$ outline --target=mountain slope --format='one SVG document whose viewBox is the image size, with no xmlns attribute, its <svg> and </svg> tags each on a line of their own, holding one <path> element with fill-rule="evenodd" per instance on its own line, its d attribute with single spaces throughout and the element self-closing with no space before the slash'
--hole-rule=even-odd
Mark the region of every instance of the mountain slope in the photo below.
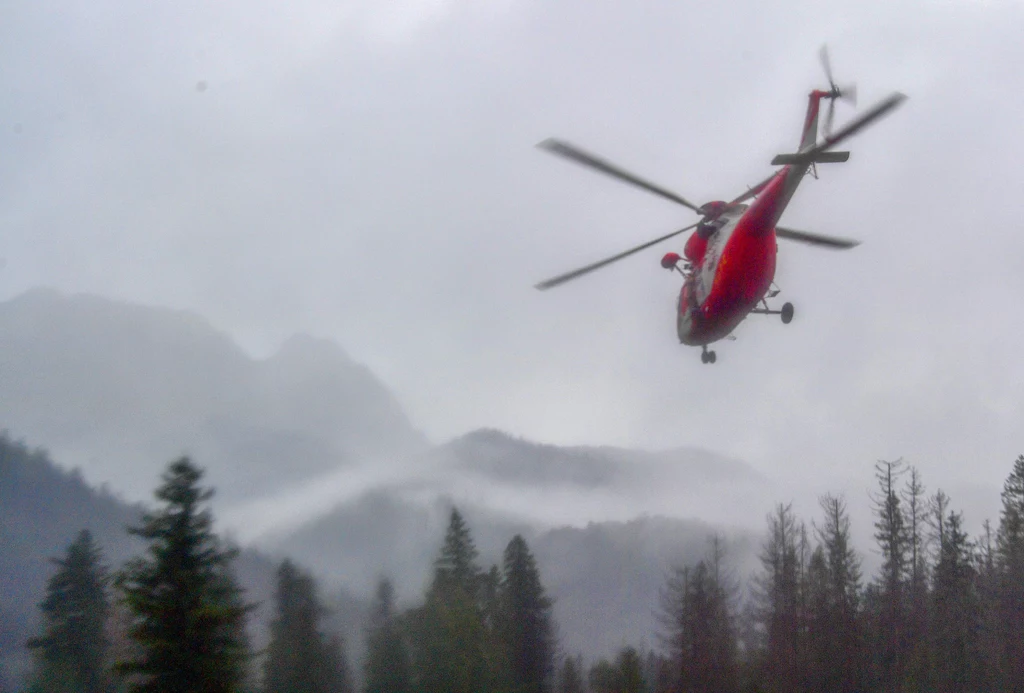
<svg viewBox="0 0 1024 693">
<path fill-rule="evenodd" d="M 86 295 L 67 296 L 39 288 L 0 304 L 0 424 L 45 446 L 64 463 L 79 465 L 91 480 L 117 480 L 118 487 L 136 498 L 143 497 L 154 474 L 171 458 L 188 451 L 209 468 L 211 481 L 223 490 L 224 499 L 257 496 L 361 458 L 407 454 L 426 444 L 385 386 L 331 342 L 298 335 L 271 358 L 261 361 L 251 359 L 226 336 L 198 317 L 186 312 L 128 304 Z"/>
</svg>

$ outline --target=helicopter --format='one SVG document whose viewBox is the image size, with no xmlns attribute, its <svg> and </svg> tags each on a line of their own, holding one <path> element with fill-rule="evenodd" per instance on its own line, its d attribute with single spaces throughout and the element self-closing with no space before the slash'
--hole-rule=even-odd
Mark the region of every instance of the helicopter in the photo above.
<svg viewBox="0 0 1024 693">
<path fill-rule="evenodd" d="M 856 86 L 839 89 L 833 78 L 827 47 L 823 45 L 818 54 L 830 88 L 810 91 L 798 151 L 775 156 L 770 165 L 783 167 L 731 201 L 716 200 L 698 206 L 678 194 L 635 175 L 568 142 L 550 138 L 537 145 L 541 149 L 607 175 L 681 205 L 702 216 L 699 221 L 615 255 L 536 284 L 535 289 L 546 290 L 609 265 L 693 229 L 683 248 L 683 256 L 670 252 L 662 256 L 661 267 L 684 275 L 676 309 L 676 331 L 681 344 L 701 347 L 701 361 L 706 364 L 716 363 L 716 353 L 707 346 L 732 336 L 733 329 L 750 314 L 780 315 L 783 324 L 790 323 L 795 313 L 792 303 L 786 302 L 778 309 L 771 308 L 767 301 L 781 293 L 774 283 L 778 238 L 834 249 L 851 249 L 860 241 L 801 231 L 777 224 L 803 178 L 809 174 L 818 179 L 817 164 L 847 162 L 850 151 L 834 151 L 834 147 L 895 109 L 908 97 L 896 91 L 834 133 L 831 128 L 837 99 L 856 104 Z M 822 128 L 823 139 L 818 142 L 818 123 L 822 100 L 828 101 L 828 109 Z"/>
</svg>

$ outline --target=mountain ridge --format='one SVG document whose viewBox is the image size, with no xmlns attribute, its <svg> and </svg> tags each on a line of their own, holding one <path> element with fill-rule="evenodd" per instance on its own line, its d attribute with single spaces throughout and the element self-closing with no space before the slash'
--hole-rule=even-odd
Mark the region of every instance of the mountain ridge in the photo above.
<svg viewBox="0 0 1024 693">
<path fill-rule="evenodd" d="M 360 458 L 401 455 L 426 447 L 430 442 L 413 425 L 391 391 L 364 366 L 356 363 L 335 342 L 297 334 L 266 359 L 252 359 L 225 333 L 194 312 L 112 300 L 89 294 L 67 295 L 49 288 L 36 288 L 0 303 L 0 392 L 0 421 L 19 435 L 41 442 L 62 461 L 81 467 L 89 477 L 99 481 L 119 478 L 125 491 L 135 498 L 144 497 L 146 477 L 163 461 L 186 452 L 205 459 L 218 486 L 227 488 L 226 496 L 248 497 L 334 469 Z"/>
</svg>

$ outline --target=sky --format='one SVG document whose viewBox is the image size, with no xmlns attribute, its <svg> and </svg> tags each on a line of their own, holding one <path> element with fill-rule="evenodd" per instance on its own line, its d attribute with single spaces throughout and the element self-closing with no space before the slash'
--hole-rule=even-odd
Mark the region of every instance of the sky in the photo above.
<svg viewBox="0 0 1024 693">
<path fill-rule="evenodd" d="M 921 468 L 928 488 L 944 485 L 991 498 L 1023 449 L 1024 239 L 1018 202 L 1024 186 L 1024 93 L 1020 0 L 790 1 L 753 2 L 456 0 L 122 3 L 104 0 L 10 4 L 0 29 L 0 299 L 40 286 L 197 311 L 258 356 L 269 355 L 295 331 L 331 338 L 390 385 L 418 427 L 437 442 L 485 425 L 545 443 L 618 445 L 651 449 L 688 445 L 737 456 L 774 478 L 817 489 L 867 491 L 875 461 L 901 457 Z M 857 82 L 861 110 L 896 90 L 910 97 L 896 113 L 849 141 L 849 163 L 818 167 L 822 178 L 804 183 L 783 218 L 788 226 L 863 240 L 855 250 L 836 252 L 781 242 L 776 281 L 797 312 L 792 324 L 752 315 L 718 351 L 713 367 L 675 339 L 673 310 L 681 278 L 659 268 L 661 253 L 682 249 L 679 238 L 553 291 L 536 292 L 534 283 L 696 221 L 691 212 L 549 156 L 534 147 L 550 135 L 568 139 L 700 202 L 730 198 L 771 172 L 770 158 L 796 148 L 809 89 L 826 86 L 816 52 L 827 42 L 838 82 Z M 837 127 L 856 112 L 839 103 Z"/>
</svg>

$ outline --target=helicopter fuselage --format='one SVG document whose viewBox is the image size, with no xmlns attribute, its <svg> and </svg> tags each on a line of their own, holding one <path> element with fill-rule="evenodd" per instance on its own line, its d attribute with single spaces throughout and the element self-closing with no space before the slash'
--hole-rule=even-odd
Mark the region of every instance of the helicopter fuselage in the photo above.
<svg viewBox="0 0 1024 693">
<path fill-rule="evenodd" d="M 806 164 L 781 168 L 751 205 L 737 205 L 721 215 L 724 222 L 708 240 L 706 248 L 687 276 L 680 293 L 677 308 L 677 333 L 681 343 L 693 346 L 705 346 L 728 336 L 763 299 L 771 286 L 775 274 L 777 249 L 775 226 L 807 170 Z"/>
</svg>

